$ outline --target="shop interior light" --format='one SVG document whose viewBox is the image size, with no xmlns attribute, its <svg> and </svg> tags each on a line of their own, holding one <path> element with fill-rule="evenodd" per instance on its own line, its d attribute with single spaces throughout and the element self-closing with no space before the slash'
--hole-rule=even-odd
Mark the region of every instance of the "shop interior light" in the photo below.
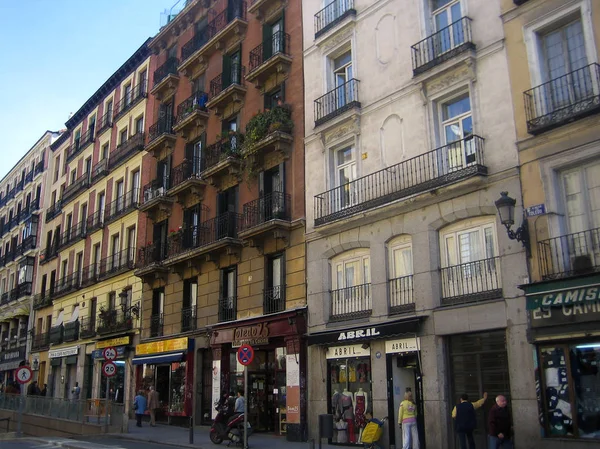
<svg viewBox="0 0 600 449">
<path fill-rule="evenodd" d="M 598 343 L 593 344 L 589 344 L 577 345 L 576 348 L 579 349 L 587 349 L 600 348 L 600 342 Z"/>
</svg>

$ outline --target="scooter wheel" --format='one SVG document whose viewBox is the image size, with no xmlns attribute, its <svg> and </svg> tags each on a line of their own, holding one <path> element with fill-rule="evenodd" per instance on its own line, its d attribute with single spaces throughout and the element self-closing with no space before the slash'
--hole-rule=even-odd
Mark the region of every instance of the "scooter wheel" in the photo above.
<svg viewBox="0 0 600 449">
<path fill-rule="evenodd" d="M 219 436 L 217 431 L 213 429 L 212 429 L 209 434 L 211 442 L 215 444 L 220 444 L 223 442 L 223 438 Z"/>
</svg>

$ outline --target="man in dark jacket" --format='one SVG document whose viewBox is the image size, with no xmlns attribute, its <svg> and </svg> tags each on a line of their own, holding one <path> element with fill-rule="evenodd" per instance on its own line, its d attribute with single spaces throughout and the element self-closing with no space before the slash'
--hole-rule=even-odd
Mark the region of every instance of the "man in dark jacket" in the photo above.
<svg viewBox="0 0 600 449">
<path fill-rule="evenodd" d="M 511 421 L 507 406 L 507 399 L 502 395 L 496 396 L 496 404 L 491 409 L 489 413 L 488 419 L 489 449 L 496 449 L 500 448 L 505 449 L 512 449 L 513 445 L 511 437 Z"/>
<path fill-rule="evenodd" d="M 470 402 L 467 394 L 462 394 L 460 399 L 460 403 L 455 408 L 453 415 L 461 449 L 467 449 L 467 440 L 469 449 L 475 449 L 475 443 L 473 437 L 473 431 L 476 427 L 476 417 L 474 405 Z"/>
</svg>

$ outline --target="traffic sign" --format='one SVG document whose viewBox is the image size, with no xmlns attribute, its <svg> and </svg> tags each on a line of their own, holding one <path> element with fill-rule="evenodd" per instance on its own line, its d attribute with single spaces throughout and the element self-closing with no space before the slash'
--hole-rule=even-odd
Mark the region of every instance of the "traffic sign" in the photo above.
<svg viewBox="0 0 600 449">
<path fill-rule="evenodd" d="M 242 344 L 244 345 L 240 346 L 237 352 L 237 356 L 238 360 L 242 365 L 247 366 L 251 364 L 253 360 L 255 355 L 254 350 L 251 346 L 247 344 Z"/>
<path fill-rule="evenodd" d="M 117 357 L 117 349 L 114 347 L 108 347 L 103 350 L 103 356 L 105 360 L 110 361 L 115 360 Z"/>
<path fill-rule="evenodd" d="M 116 375 L 117 369 L 117 368 L 114 362 L 111 361 L 107 361 L 103 363 L 102 368 L 102 372 L 104 376 L 108 377 L 112 377 Z"/>
<path fill-rule="evenodd" d="M 28 367 L 30 366 L 21 366 L 23 367 L 19 367 L 16 374 L 17 380 L 20 384 L 25 384 L 29 382 L 32 378 L 32 370 Z"/>
</svg>

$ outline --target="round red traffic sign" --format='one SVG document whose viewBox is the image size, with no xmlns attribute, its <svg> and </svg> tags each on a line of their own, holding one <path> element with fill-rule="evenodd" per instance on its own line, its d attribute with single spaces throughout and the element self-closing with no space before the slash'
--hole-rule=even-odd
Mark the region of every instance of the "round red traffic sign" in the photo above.
<svg viewBox="0 0 600 449">
<path fill-rule="evenodd" d="M 114 347 L 108 347 L 103 350 L 103 356 L 105 360 L 110 361 L 115 360 L 117 357 L 117 349 Z"/>
<path fill-rule="evenodd" d="M 245 344 L 240 346 L 237 352 L 237 357 L 240 364 L 247 366 L 251 364 L 254 358 L 254 349 L 249 345 Z"/>
<path fill-rule="evenodd" d="M 32 378 L 32 370 L 28 367 L 30 366 L 21 366 L 23 367 L 19 367 L 16 373 L 17 382 L 21 384 L 25 384 L 29 382 Z"/>
<path fill-rule="evenodd" d="M 115 376 L 117 372 L 117 368 L 114 362 L 110 361 L 105 361 L 102 366 L 102 371 L 103 375 L 107 377 L 111 377 Z"/>
</svg>

